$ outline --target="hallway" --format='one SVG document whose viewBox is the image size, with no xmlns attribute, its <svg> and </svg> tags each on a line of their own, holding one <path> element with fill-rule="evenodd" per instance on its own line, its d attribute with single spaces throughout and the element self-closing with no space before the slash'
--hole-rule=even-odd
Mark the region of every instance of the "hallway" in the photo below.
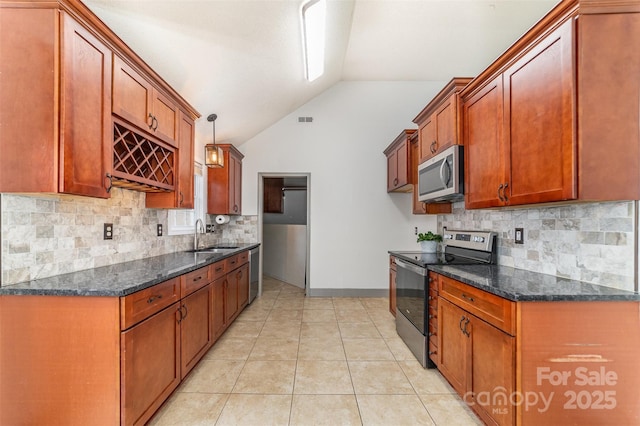
<svg viewBox="0 0 640 426">
<path fill-rule="evenodd" d="M 265 277 L 262 297 L 255 300 L 238 318 L 152 420 L 151 425 L 437 425 L 477 425 L 481 424 L 437 371 L 423 369 L 396 333 L 394 317 L 388 312 L 388 298 L 306 298 L 299 288 Z"/>
</svg>

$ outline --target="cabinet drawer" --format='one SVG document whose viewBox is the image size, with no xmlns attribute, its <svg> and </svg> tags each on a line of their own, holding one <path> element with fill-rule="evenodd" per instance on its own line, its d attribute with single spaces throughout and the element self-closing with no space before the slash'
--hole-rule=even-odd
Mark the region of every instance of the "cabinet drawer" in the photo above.
<svg viewBox="0 0 640 426">
<path fill-rule="evenodd" d="M 124 297 L 120 297 L 120 317 L 121 329 L 124 330 L 145 319 L 180 299 L 180 280 L 178 277 L 156 285 Z"/>
<path fill-rule="evenodd" d="M 239 257 L 241 255 L 235 255 L 235 256 L 225 259 L 227 272 L 229 272 L 237 268 L 241 265 Z"/>
<path fill-rule="evenodd" d="M 227 271 L 226 261 L 220 261 L 210 265 L 211 275 L 211 280 L 215 280 L 225 275 L 226 275 Z"/>
<path fill-rule="evenodd" d="M 211 269 L 208 267 L 204 267 L 191 272 L 181 276 L 181 296 L 185 297 L 209 283 L 211 280 Z"/>
<path fill-rule="evenodd" d="M 243 251 L 237 255 L 238 259 L 238 265 L 242 265 L 246 263 L 248 263 L 249 257 L 249 251 Z"/>
<path fill-rule="evenodd" d="M 446 277 L 441 276 L 439 282 L 439 295 L 443 297 L 472 314 L 502 330 L 511 335 L 515 335 L 515 303 L 503 298 Z"/>
</svg>

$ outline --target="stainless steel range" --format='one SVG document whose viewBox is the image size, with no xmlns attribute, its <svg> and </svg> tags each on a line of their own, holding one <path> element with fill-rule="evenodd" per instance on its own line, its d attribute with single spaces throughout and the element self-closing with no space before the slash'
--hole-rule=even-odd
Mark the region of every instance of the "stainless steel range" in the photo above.
<svg viewBox="0 0 640 426">
<path fill-rule="evenodd" d="M 428 300 L 429 288 L 428 271 L 430 265 L 492 264 L 496 262 L 496 236 L 495 232 L 475 231 L 462 231 L 444 230 L 443 235 L 443 251 L 438 253 L 406 252 L 390 252 L 396 259 L 397 270 L 396 281 L 396 329 L 399 335 L 424 367 L 435 367 L 429 359 L 428 311 Z"/>
</svg>

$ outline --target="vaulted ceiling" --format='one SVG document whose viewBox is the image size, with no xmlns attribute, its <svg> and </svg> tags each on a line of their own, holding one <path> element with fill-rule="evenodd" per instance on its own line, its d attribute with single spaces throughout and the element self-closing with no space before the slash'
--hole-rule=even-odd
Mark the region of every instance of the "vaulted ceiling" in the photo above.
<svg viewBox="0 0 640 426">
<path fill-rule="evenodd" d="M 342 80 L 366 81 L 446 81 L 455 76 L 475 76 L 556 4 L 559 0 L 327 0 L 327 48 L 324 75 L 312 83 L 305 80 L 302 53 L 300 11 L 302 0 L 180 0 L 164 1 L 142 0 L 83 0 L 88 7 L 109 26 L 155 70 L 204 116 L 196 124 L 196 139 L 200 145 L 211 141 L 211 124 L 206 121 L 207 114 L 217 113 L 216 142 L 240 145 L 328 88 Z"/>
</svg>

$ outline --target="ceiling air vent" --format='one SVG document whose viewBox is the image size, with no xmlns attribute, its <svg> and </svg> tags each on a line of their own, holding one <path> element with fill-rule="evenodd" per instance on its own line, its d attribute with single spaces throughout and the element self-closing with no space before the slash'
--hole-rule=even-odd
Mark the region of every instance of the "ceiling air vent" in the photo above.
<svg viewBox="0 0 640 426">
<path fill-rule="evenodd" d="M 313 117 L 298 117 L 298 121 L 299 123 L 303 123 L 307 122 L 308 123 L 313 122 Z"/>
</svg>

